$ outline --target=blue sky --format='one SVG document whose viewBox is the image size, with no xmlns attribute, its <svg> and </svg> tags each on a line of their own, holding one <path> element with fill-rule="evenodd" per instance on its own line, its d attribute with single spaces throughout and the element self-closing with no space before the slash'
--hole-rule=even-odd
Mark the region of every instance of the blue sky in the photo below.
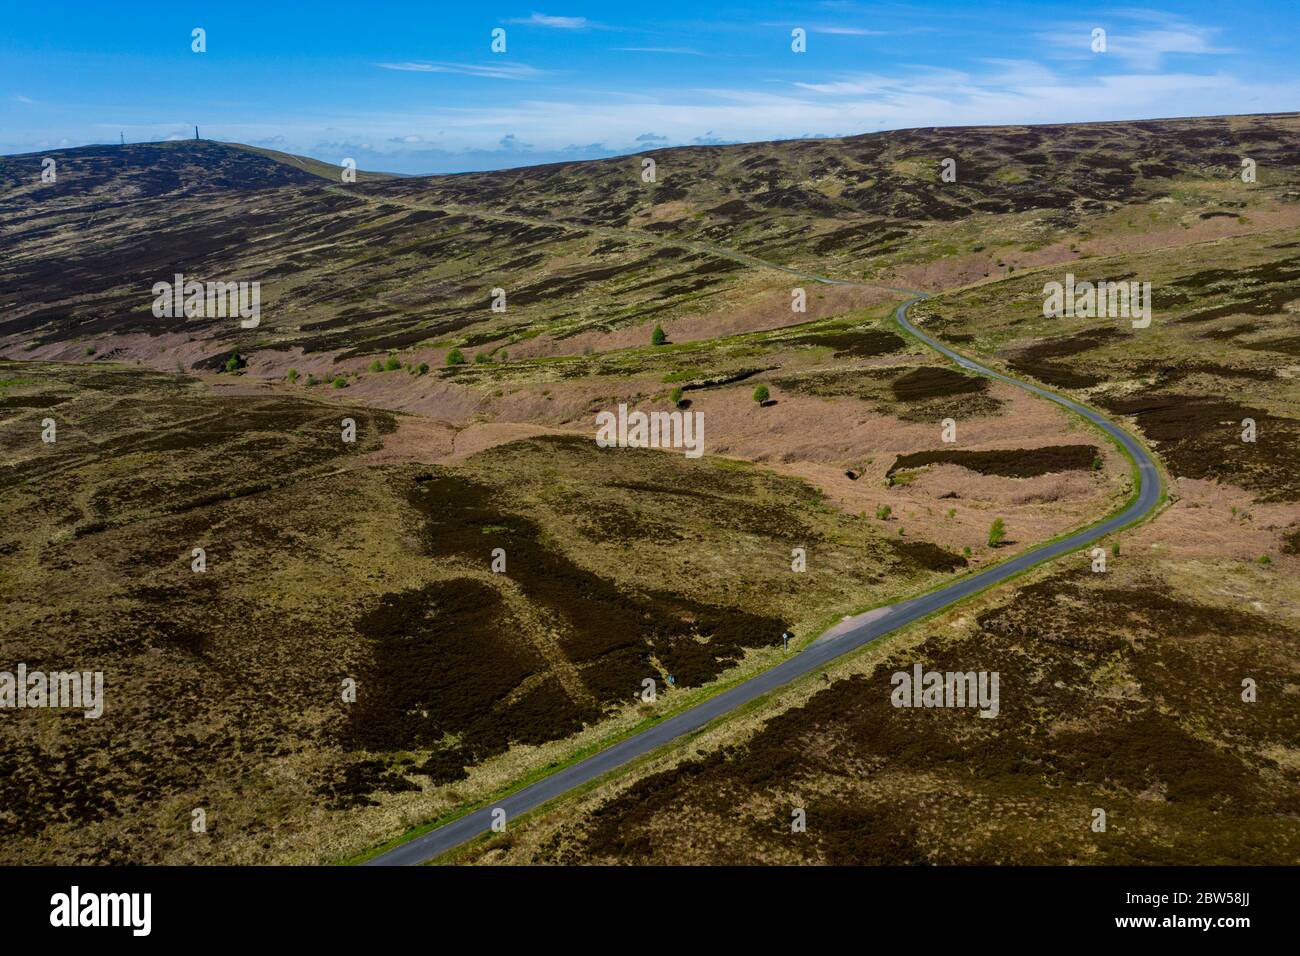
<svg viewBox="0 0 1300 956">
<path fill-rule="evenodd" d="M 1292 2 L 1181 2 L 1137 7 L 1048 2 L 772 3 L 530 3 L 349 2 L 74 2 L 5 0 L 0 29 L 0 154 L 100 142 L 160 140 L 194 135 L 267 146 L 336 162 L 351 156 L 362 167 L 420 174 L 506 167 L 633 152 L 659 146 L 837 135 L 919 126 L 1059 122 L 1295 110 L 1299 91 L 1300 4 Z M 206 30 L 207 53 L 191 52 L 191 30 Z M 791 30 L 806 30 L 807 52 L 791 51 Z M 506 53 L 491 52 L 491 31 L 505 29 Z M 1104 54 L 1090 49 L 1094 28 L 1107 30 Z"/>
</svg>

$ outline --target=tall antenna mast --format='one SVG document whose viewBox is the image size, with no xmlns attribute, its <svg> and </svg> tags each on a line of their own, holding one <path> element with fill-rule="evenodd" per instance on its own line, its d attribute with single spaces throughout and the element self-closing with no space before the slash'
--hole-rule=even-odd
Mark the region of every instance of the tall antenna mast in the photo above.
<svg viewBox="0 0 1300 956">
<path fill-rule="evenodd" d="M 124 145 L 124 132 L 120 132 L 120 145 Z"/>
<path fill-rule="evenodd" d="M 199 140 L 199 134 L 198 127 L 196 124 L 195 129 L 195 141 Z"/>
</svg>

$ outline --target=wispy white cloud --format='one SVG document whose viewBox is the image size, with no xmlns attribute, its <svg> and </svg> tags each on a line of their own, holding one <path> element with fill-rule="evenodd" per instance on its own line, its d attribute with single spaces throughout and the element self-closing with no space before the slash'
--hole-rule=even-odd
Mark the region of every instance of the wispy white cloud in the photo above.
<svg viewBox="0 0 1300 956">
<path fill-rule="evenodd" d="M 585 17 L 552 16 L 534 12 L 530 17 L 509 19 L 505 22 L 513 24 L 539 26 L 548 28 L 577 30 L 587 28 L 593 24 Z"/>
<path fill-rule="evenodd" d="M 700 56 L 704 55 L 699 51 L 694 49 L 681 47 L 623 47 L 621 48 L 615 48 L 615 52 L 630 52 L 651 53 L 676 54 Z"/>
<path fill-rule="evenodd" d="M 832 24 L 813 24 L 790 22 L 766 22 L 759 25 L 764 27 L 790 29 L 800 27 L 813 34 L 857 36 L 875 36 L 886 35 L 886 31 L 875 30 L 850 25 Z"/>
<path fill-rule="evenodd" d="M 394 71 L 428 73 L 445 73 L 499 79 L 521 80 L 542 76 L 546 72 L 524 64 L 494 64 L 490 65 L 437 62 L 408 61 L 404 62 L 376 64 L 381 68 Z"/>
<path fill-rule="evenodd" d="M 1155 70 L 1161 68 L 1166 57 L 1174 55 L 1214 56 L 1238 53 L 1236 49 L 1218 45 L 1216 38 L 1221 29 L 1198 25 L 1181 16 L 1148 10 L 1127 10 L 1096 18 L 1096 22 L 1086 23 L 1082 21 L 1059 25 L 1037 34 L 1036 39 L 1048 48 L 1048 55 L 1055 59 L 1080 60 L 1106 56 L 1124 60 L 1131 68 Z M 1093 29 L 1106 30 L 1106 48 L 1104 53 L 1093 52 Z"/>
<path fill-rule="evenodd" d="M 856 27 L 832 25 L 816 25 L 806 28 L 811 32 L 817 34 L 859 36 L 876 36 L 885 35 L 885 31 L 874 30 Z"/>
<path fill-rule="evenodd" d="M 818 83 L 798 81 L 794 85 L 798 88 L 816 93 L 834 95 L 867 95 L 883 93 L 897 84 L 897 79 L 892 79 L 876 74 L 859 74 L 849 78 Z"/>
</svg>

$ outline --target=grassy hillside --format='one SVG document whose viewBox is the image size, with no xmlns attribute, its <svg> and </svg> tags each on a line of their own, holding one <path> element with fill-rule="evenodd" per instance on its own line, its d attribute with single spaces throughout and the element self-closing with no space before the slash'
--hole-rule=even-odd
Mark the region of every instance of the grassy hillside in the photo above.
<svg viewBox="0 0 1300 956">
<path fill-rule="evenodd" d="M 900 131 L 859 137 L 655 151 L 656 181 L 642 181 L 640 157 L 457 176 L 338 181 L 336 167 L 270 151 L 206 142 L 58 151 L 58 182 L 40 184 L 41 154 L 0 158 L 0 598 L 0 655 L 11 661 L 105 671 L 108 709 L 101 721 L 31 710 L 0 726 L 0 845 L 15 860 L 51 862 L 334 862 L 498 792 L 780 659 L 782 628 L 803 642 L 845 614 L 929 588 L 1103 515 L 1132 490 L 1128 461 L 1079 420 L 1015 387 L 966 375 L 890 322 L 905 285 L 936 293 L 912 314 L 940 338 L 1128 419 L 1162 455 L 1172 478 L 1170 509 L 1113 545 L 1106 576 L 1061 562 L 858 657 L 650 762 L 637 773 L 470 858 L 596 861 L 1067 862 L 1202 859 L 1268 862 L 1287 852 L 1298 767 L 1285 705 L 1300 678 L 1282 647 L 1299 630 L 1295 360 L 1295 231 L 1300 225 L 1300 155 L 1295 114 L 1072 126 Z M 971 722 L 892 710 L 880 695 L 888 671 L 916 660 L 1004 673 L 1004 717 Z M 1042 319 L 1042 284 L 1070 270 L 1080 277 L 1152 281 L 1155 321 L 1139 333 L 1125 321 Z M 595 415 L 618 407 L 704 416 L 704 455 L 596 446 Z M 152 315 L 152 286 L 180 271 L 190 279 L 261 282 L 261 321 Z M 1117 840 L 1088 843 L 1087 812 L 1099 804 L 1115 811 Z M 788 843 L 789 806 L 809 807 L 817 838 Z M 1242 674 L 1259 680 L 1268 706 L 1237 710 Z M 872 279 L 882 285 L 819 285 L 812 274 Z M 187 829 L 194 807 L 210 813 L 203 841 Z M 1257 419 L 1258 442 L 1239 441 L 1242 417 Z M 1241 158 L 1257 161 L 1258 181 L 1240 180 Z M 940 179 L 942 159 L 956 158 L 957 182 Z M 645 679 L 657 681 L 658 703 L 640 699 Z M 1226 804 L 1204 781 L 1225 780 Z"/>
</svg>

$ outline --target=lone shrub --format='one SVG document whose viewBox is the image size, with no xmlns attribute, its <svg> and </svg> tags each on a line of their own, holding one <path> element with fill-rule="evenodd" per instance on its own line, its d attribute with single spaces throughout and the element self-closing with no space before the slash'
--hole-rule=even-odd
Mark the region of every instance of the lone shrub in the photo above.
<svg viewBox="0 0 1300 956">
<path fill-rule="evenodd" d="M 666 340 L 666 334 L 660 325 L 657 323 L 652 333 L 652 345 L 659 346 L 665 344 Z"/>
<path fill-rule="evenodd" d="M 876 512 L 876 516 L 878 520 L 888 520 L 892 512 L 892 508 L 887 504 L 882 504 L 877 507 Z"/>
<path fill-rule="evenodd" d="M 393 371 L 401 368 L 401 361 L 395 356 L 390 355 L 385 363 L 384 368 L 387 371 Z"/>
<path fill-rule="evenodd" d="M 464 355 L 459 348 L 453 348 L 448 354 L 446 360 L 447 365 L 458 365 L 465 364 L 466 360 Z"/>
<path fill-rule="evenodd" d="M 287 373 L 287 378 L 290 383 L 296 383 L 299 377 L 299 374 L 297 370 L 293 368 L 290 368 Z"/>
<path fill-rule="evenodd" d="M 755 402 L 761 405 L 768 401 L 770 397 L 769 388 L 765 385 L 758 385 L 753 392 L 753 398 Z"/>
<path fill-rule="evenodd" d="M 1005 538 L 1006 534 L 1003 519 L 999 517 L 994 520 L 990 528 L 988 539 L 988 543 L 990 547 L 997 547 Z"/>
<path fill-rule="evenodd" d="M 383 371 L 383 363 L 377 358 L 372 361 L 370 367 L 370 371 L 374 373 L 378 373 Z"/>
</svg>

